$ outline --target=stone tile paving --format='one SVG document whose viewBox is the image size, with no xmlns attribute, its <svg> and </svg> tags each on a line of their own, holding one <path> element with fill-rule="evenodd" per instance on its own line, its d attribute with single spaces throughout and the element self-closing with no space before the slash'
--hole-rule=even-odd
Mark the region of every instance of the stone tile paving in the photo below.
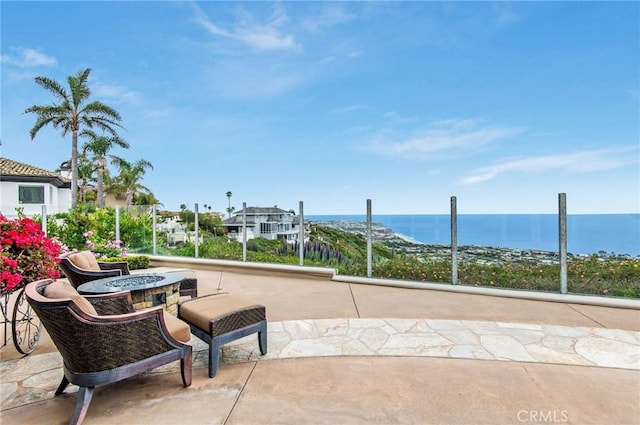
<svg viewBox="0 0 640 425">
<path fill-rule="evenodd" d="M 260 356 L 256 335 L 251 335 L 224 346 L 221 363 L 228 364 L 240 362 L 303 357 L 338 356 L 394 356 L 445 357 L 467 359 L 532 362 L 640 370 L 640 331 L 629 331 L 613 329 L 457 320 L 373 319 L 323 319 L 274 322 L 268 324 L 268 355 Z M 53 397 L 62 376 L 62 359 L 58 352 L 43 354 L 33 354 L 22 358 L 0 362 L 0 402 L 2 410 Z M 194 367 L 207 367 L 208 345 L 194 337 Z M 148 373 L 162 373 L 179 371 L 179 361 L 156 369 Z M 66 392 L 73 392 L 73 385 Z"/>
<path fill-rule="evenodd" d="M 268 329 L 269 341 L 268 354 L 260 357 L 255 336 L 250 336 L 229 344 L 223 348 L 222 363 L 303 357 L 356 355 L 354 356 L 393 356 L 444 357 L 489 360 L 533 362 L 618 368 L 640 370 L 640 331 L 629 331 L 612 329 L 456 320 L 376 319 L 332 319 L 328 320 L 300 320 L 269 323 Z"/>
</svg>

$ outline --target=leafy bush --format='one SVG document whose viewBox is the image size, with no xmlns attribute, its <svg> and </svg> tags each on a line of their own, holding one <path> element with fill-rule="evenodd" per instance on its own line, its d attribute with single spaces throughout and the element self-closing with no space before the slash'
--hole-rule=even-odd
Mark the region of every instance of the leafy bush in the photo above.
<svg viewBox="0 0 640 425">
<path fill-rule="evenodd" d="M 130 270 L 143 269 L 149 268 L 150 260 L 149 256 L 139 255 L 133 255 L 131 256 L 121 257 L 117 257 L 101 258 L 100 261 L 103 262 L 119 262 L 126 261 Z"/>
<path fill-rule="evenodd" d="M 281 247 L 282 243 L 280 240 L 269 240 L 264 238 L 258 237 L 259 238 L 254 238 L 247 241 L 247 250 L 258 252 L 273 253 L 277 251 Z"/>
<path fill-rule="evenodd" d="M 83 250 L 87 249 L 93 252 L 100 258 L 125 256 L 130 252 L 150 252 L 152 248 L 152 221 L 148 208 L 141 208 L 121 209 L 119 214 L 120 234 L 120 240 L 115 239 L 116 210 L 112 207 L 100 208 L 87 204 L 82 204 L 66 213 L 57 214 L 47 218 L 47 228 L 48 234 L 61 240 L 70 249 Z"/>
<path fill-rule="evenodd" d="M 242 260 L 242 245 L 236 241 L 231 241 L 224 239 L 207 239 L 204 243 L 199 246 L 199 256 L 203 258 L 212 258 L 228 260 Z M 195 250 L 192 243 L 189 244 L 193 247 L 193 253 Z"/>
<path fill-rule="evenodd" d="M 266 263 L 283 264 L 298 264 L 298 259 L 291 256 L 280 256 L 273 253 L 262 252 L 248 251 L 247 254 L 247 261 Z"/>
<path fill-rule="evenodd" d="M 609 295 L 640 298 L 640 259 L 636 258 L 620 257 L 601 258 L 593 254 L 590 258 L 569 262 L 567 271 L 569 288 L 571 292 Z"/>
<path fill-rule="evenodd" d="M 152 244 L 153 240 L 153 221 L 150 209 L 146 207 L 132 207 L 125 209 L 121 209 L 120 214 L 120 238 L 124 241 L 131 252 L 151 252 L 153 248 Z"/>
<path fill-rule="evenodd" d="M 598 295 L 608 295 L 640 298 L 640 260 L 628 258 L 612 258 L 604 259 L 594 256 L 587 259 L 574 259 L 568 263 L 568 292 Z M 559 265 L 503 262 L 498 264 L 484 264 L 473 262 L 465 262 L 458 265 L 458 278 L 460 284 L 467 285 L 555 292 L 559 292 Z M 377 277 L 430 282 L 451 282 L 451 263 L 447 261 L 427 261 L 416 256 L 375 262 L 372 266 L 372 275 Z M 360 262 L 344 270 L 345 274 L 366 276 L 366 263 Z"/>
</svg>

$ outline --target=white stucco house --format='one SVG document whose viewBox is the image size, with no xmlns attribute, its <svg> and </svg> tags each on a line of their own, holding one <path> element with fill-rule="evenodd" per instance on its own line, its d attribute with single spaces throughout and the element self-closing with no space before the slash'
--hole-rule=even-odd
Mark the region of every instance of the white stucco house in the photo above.
<svg viewBox="0 0 640 425">
<path fill-rule="evenodd" d="M 195 232 L 191 231 L 187 233 L 185 224 L 180 219 L 178 215 L 175 215 L 164 220 L 156 224 L 156 228 L 158 231 L 165 232 L 167 237 L 167 242 L 169 246 L 175 246 L 179 244 L 183 244 L 189 241 L 195 241 Z M 201 235 L 199 238 L 200 242 L 204 241 Z"/>
<path fill-rule="evenodd" d="M 57 173 L 5 158 L 0 158 L 0 213 L 8 218 L 17 218 L 17 209 L 22 209 L 25 216 L 42 215 L 42 206 L 45 206 L 47 215 L 70 211 L 71 207 L 71 180 Z"/>
<path fill-rule="evenodd" d="M 260 237 L 271 240 L 278 239 L 284 240 L 288 243 L 293 243 L 299 240 L 299 222 L 293 211 L 286 211 L 277 207 L 246 207 L 246 226 L 247 240 Z M 243 239 L 243 217 L 245 210 L 236 211 L 233 216 L 223 221 L 223 225 L 227 229 L 229 237 L 241 242 Z"/>
</svg>

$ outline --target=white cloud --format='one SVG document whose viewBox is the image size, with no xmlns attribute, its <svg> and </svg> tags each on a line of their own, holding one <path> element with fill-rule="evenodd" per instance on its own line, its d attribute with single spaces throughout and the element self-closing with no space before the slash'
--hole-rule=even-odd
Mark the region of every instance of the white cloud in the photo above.
<svg viewBox="0 0 640 425">
<path fill-rule="evenodd" d="M 368 109 L 368 106 L 364 104 L 352 104 L 332 111 L 332 113 L 342 114 L 345 113 L 349 113 Z"/>
<path fill-rule="evenodd" d="M 17 55 L 1 55 L 1 63 L 16 66 L 22 68 L 26 68 L 42 66 L 49 66 L 49 67 L 57 65 L 57 60 L 53 57 L 47 55 L 35 49 L 18 47 L 20 48 L 13 48 Z"/>
<path fill-rule="evenodd" d="M 303 84 L 305 76 L 301 74 L 295 74 L 287 71 L 278 66 L 272 68 L 256 66 L 251 62 L 241 62 L 239 63 L 228 63 L 225 70 L 214 69 L 212 73 L 210 89 L 220 98 L 231 98 L 237 100 L 244 100 L 274 98 L 291 91 Z"/>
<path fill-rule="evenodd" d="M 116 102 L 129 103 L 133 103 L 139 99 L 139 93 L 131 90 L 124 86 L 107 84 L 98 82 L 91 85 L 92 93 L 98 97 L 108 98 Z"/>
<path fill-rule="evenodd" d="M 414 117 L 404 116 L 394 111 L 390 111 L 383 114 L 383 117 L 388 121 L 395 124 L 400 123 L 404 123 L 413 121 L 417 120 Z"/>
<path fill-rule="evenodd" d="M 242 17 L 236 24 L 234 28 L 228 29 L 222 28 L 211 21 L 206 13 L 195 3 L 191 3 L 194 10 L 196 23 L 213 35 L 239 42 L 251 48 L 259 50 L 290 50 L 297 51 L 302 49 L 302 45 L 295 41 L 294 37 L 290 34 L 284 33 L 283 28 L 288 19 L 285 13 L 277 7 L 265 23 L 257 23 L 253 21 L 252 17 L 245 12 Z"/>
<path fill-rule="evenodd" d="M 436 121 L 430 124 L 427 129 L 412 137 L 397 141 L 391 140 L 382 133 L 372 138 L 372 140 L 363 144 L 360 148 L 380 155 L 422 160 L 431 160 L 438 159 L 441 154 L 453 151 L 472 151 L 500 140 L 521 134 L 524 130 L 519 128 L 488 126 L 480 126 L 480 121 L 476 119 Z"/>
<path fill-rule="evenodd" d="M 638 147 L 629 147 L 627 148 L 611 148 L 591 150 L 562 154 L 541 156 L 509 160 L 492 166 L 479 168 L 470 176 L 463 179 L 458 183 L 465 184 L 475 184 L 493 179 L 501 174 L 511 172 L 531 173 L 555 169 L 564 169 L 581 173 L 585 173 L 613 169 L 640 162 L 638 158 Z"/>
<path fill-rule="evenodd" d="M 356 18 L 356 15 L 347 11 L 343 4 L 331 2 L 321 3 L 320 2 L 321 10 L 312 16 L 307 17 L 303 19 L 302 24 L 303 28 L 310 32 L 319 32 L 324 28 L 333 26 L 348 22 Z"/>
</svg>

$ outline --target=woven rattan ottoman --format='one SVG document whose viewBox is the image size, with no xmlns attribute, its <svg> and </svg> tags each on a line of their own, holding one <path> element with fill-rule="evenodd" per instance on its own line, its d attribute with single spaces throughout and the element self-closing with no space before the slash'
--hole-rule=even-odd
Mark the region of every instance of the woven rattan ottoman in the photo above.
<svg viewBox="0 0 640 425">
<path fill-rule="evenodd" d="M 178 317 L 190 326 L 192 334 L 209 344 L 209 378 L 216 375 L 220 357 L 220 350 L 222 345 L 253 333 L 258 333 L 259 351 L 264 355 L 267 351 L 267 324 L 265 307 L 250 300 L 229 294 L 217 294 L 204 296 L 186 301 L 180 304 L 178 310 Z"/>
</svg>

